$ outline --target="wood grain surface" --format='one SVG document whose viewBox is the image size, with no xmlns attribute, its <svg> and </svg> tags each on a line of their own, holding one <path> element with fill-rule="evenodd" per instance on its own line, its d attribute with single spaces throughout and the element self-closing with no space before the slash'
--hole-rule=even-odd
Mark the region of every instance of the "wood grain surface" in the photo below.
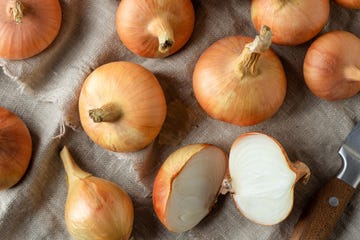
<svg viewBox="0 0 360 240">
<path fill-rule="evenodd" d="M 293 240 L 323 240 L 328 239 L 332 231 L 345 209 L 355 190 L 354 188 L 338 178 L 333 178 L 320 189 L 317 195 L 309 205 L 300 218 L 294 229 L 290 239 Z"/>
</svg>

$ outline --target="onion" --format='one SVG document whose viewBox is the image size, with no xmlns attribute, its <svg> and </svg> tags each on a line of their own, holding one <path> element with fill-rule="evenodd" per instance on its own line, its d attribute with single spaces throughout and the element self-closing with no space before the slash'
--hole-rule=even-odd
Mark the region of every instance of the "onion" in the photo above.
<svg viewBox="0 0 360 240">
<path fill-rule="evenodd" d="M 13 60 L 18 60 L 31 57 L 41 52 L 49 46 L 54 40 L 58 34 L 60 29 L 62 18 L 61 7 L 58 0 L 37 1 L 27 0 L 0 0 L 0 58 L 3 58 Z"/>
<path fill-rule="evenodd" d="M 17 116 L 11 112 L 7 109 L 0 107 L 0 190 L 8 189 L 18 183 L 25 173 L 28 167 L 31 158 L 32 150 L 32 141 L 31 136 L 27 127 L 23 121 Z"/>
<path fill-rule="evenodd" d="M 335 0 L 335 2 L 343 7 L 351 9 L 360 9 L 360 0 Z"/>
<path fill-rule="evenodd" d="M 93 71 L 87 78 L 82 87 L 79 99 L 79 110 L 81 123 L 85 131 L 94 142 L 103 147 L 112 151 L 121 152 L 136 151 L 141 149 L 150 144 L 159 133 L 166 116 L 166 101 L 161 87 L 155 76 L 148 70 L 138 64 L 127 62 L 113 62 L 101 66 Z"/>
<path fill-rule="evenodd" d="M 224 38 L 216 42 L 203 53 L 196 64 L 193 76 L 193 87 L 196 98 L 202 108 L 212 117 L 223 121 L 242 126 L 253 125 L 262 122 L 274 115 L 278 110 L 284 101 L 286 93 L 286 76 L 282 65 L 279 59 L 274 52 L 269 49 L 271 42 L 271 30 L 264 25 L 259 35 L 254 39 L 242 36 L 235 36 Z"/>
<path fill-rule="evenodd" d="M 114 183 L 100 178 L 95 177 L 79 168 L 74 161 L 66 146 L 61 150 L 60 155 L 64 165 L 67 176 L 68 192 L 65 209 L 65 220 L 67 228 L 70 233 L 75 240 L 94 239 L 119 240 L 128 240 L 132 231 L 134 215 L 133 203 L 127 193 Z"/>
<path fill-rule="evenodd" d="M 122 0 L 119 5 L 116 15 L 116 26 L 119 37 L 126 47 L 134 53 L 144 57 L 166 57 L 176 52 L 184 46 L 191 36 L 194 26 L 195 16 L 193 6 L 191 0 L 160 0 Z"/>
<path fill-rule="evenodd" d="M 323 28 L 327 22 L 329 17 L 330 7 L 329 0 L 304 0 L 300 1 L 296 0 L 253 0 L 251 3 L 251 15 L 252 21 L 256 29 L 260 31 L 261 25 L 267 25 L 272 29 L 273 35 L 272 39 L 273 43 L 284 45 L 297 45 L 305 42 L 316 36 Z"/>
<path fill-rule="evenodd" d="M 153 204 L 155 212 L 162 223 L 169 231 L 181 233 L 194 227 L 208 214 L 215 203 L 219 194 L 225 194 L 230 193 L 236 206 L 245 217 L 258 224 L 267 225 L 274 225 L 284 220 L 290 213 L 293 207 L 294 193 L 295 184 L 300 180 L 306 183 L 310 176 L 310 169 L 303 163 L 298 161 L 292 164 L 285 151 L 278 141 L 268 135 L 257 132 L 250 132 L 241 135 L 235 140 L 230 150 L 229 163 L 225 153 L 219 148 L 213 145 L 205 144 L 194 144 L 185 146 L 172 153 L 165 161 L 159 170 L 154 182 L 153 193 Z"/>
<path fill-rule="evenodd" d="M 240 135 L 233 144 L 230 151 L 229 160 L 229 171 L 231 179 L 229 181 L 231 194 L 235 204 L 242 214 L 250 220 L 263 225 L 271 225 L 279 223 L 287 217 L 291 211 L 293 206 L 294 187 L 297 181 L 302 179 L 306 182 L 310 176 L 310 170 L 304 163 L 300 162 L 291 163 L 285 151 L 278 141 L 271 137 L 261 133 L 252 132 Z"/>
<path fill-rule="evenodd" d="M 303 68 L 305 81 L 310 90 L 318 97 L 328 100 L 338 100 L 350 98 L 360 91 L 360 39 L 351 33 L 344 31 L 334 31 L 325 34 L 316 39 L 309 48 L 304 59 L 304 66 Z"/>
<path fill-rule="evenodd" d="M 153 204 L 155 212 L 160 220 L 168 230 L 175 232 L 183 232 L 192 228 L 200 222 L 209 212 L 214 205 L 227 169 L 227 156 L 222 150 L 215 146 L 207 144 L 193 144 L 180 148 L 169 156 L 160 168 L 155 180 L 153 188 Z"/>
</svg>

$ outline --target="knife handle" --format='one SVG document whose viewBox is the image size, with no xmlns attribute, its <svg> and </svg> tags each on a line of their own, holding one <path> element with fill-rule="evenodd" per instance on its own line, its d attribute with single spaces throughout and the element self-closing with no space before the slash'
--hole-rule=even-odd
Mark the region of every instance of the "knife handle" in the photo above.
<svg viewBox="0 0 360 240">
<path fill-rule="evenodd" d="M 340 218 L 352 196 L 355 190 L 354 188 L 336 177 L 332 179 L 321 188 L 316 197 L 310 204 L 301 216 L 295 227 L 290 239 L 291 240 L 327 240 L 336 224 Z"/>
</svg>

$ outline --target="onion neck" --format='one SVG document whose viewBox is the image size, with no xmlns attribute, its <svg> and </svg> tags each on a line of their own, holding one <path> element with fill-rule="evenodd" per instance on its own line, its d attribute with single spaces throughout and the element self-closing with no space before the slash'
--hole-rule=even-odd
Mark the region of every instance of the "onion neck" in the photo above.
<svg viewBox="0 0 360 240">
<path fill-rule="evenodd" d="M 296 163 L 292 163 L 292 167 L 296 174 L 296 182 L 300 180 L 305 184 L 308 182 L 311 174 L 309 167 L 304 163 L 299 161 L 294 162 Z"/>
<path fill-rule="evenodd" d="M 256 65 L 259 58 L 262 53 L 269 49 L 269 48 L 271 44 L 271 40 L 272 34 L 270 28 L 264 25 L 261 28 L 260 33 L 253 41 L 245 45 L 244 49 L 243 50 L 240 55 L 238 64 L 237 65 L 237 71 L 238 71 L 243 75 L 241 76 L 247 75 L 249 74 L 253 76 L 257 75 L 257 70 Z"/>
<path fill-rule="evenodd" d="M 116 104 L 112 103 L 108 103 L 99 108 L 89 110 L 89 116 L 95 123 L 106 122 L 114 122 L 120 119 L 123 114 L 119 107 Z"/>
<path fill-rule="evenodd" d="M 344 70 L 344 75 L 346 79 L 350 79 L 352 81 L 356 81 L 360 82 L 360 67 L 354 66 L 355 65 L 347 67 Z"/>
<path fill-rule="evenodd" d="M 222 182 L 222 184 L 219 191 L 219 194 L 226 195 L 228 193 L 233 194 L 234 192 L 232 188 L 231 178 L 230 176 L 226 176 Z"/>
<path fill-rule="evenodd" d="M 78 179 L 82 179 L 91 176 L 91 174 L 84 171 L 78 167 L 71 155 L 71 154 L 66 146 L 64 146 L 62 150 L 60 152 L 60 157 L 63 163 L 67 176 L 67 180 L 69 185 L 74 181 Z"/>
<path fill-rule="evenodd" d="M 21 23 L 24 15 L 24 6 L 22 2 L 23 1 L 17 0 L 11 0 L 10 2 L 10 6 L 9 11 L 13 18 L 16 23 Z"/>
<path fill-rule="evenodd" d="M 153 35 L 157 37 L 158 39 L 159 44 L 158 51 L 162 53 L 166 53 L 171 49 L 174 44 L 174 36 L 173 31 L 168 21 L 165 20 L 158 17 L 151 22 L 148 27 L 149 32 Z"/>
</svg>

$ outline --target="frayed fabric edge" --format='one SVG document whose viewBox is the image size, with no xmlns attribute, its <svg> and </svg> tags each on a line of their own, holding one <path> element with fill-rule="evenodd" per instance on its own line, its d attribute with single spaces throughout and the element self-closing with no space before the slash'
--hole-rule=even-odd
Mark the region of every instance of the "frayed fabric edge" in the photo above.
<svg viewBox="0 0 360 240">
<path fill-rule="evenodd" d="M 58 134 L 53 137 L 53 139 L 61 139 L 66 133 L 66 131 L 67 127 L 68 127 L 75 131 L 78 131 L 79 127 L 75 124 L 65 120 L 66 119 L 68 119 L 68 110 L 58 104 L 58 99 L 46 97 L 44 96 L 36 96 L 36 94 L 32 88 L 30 87 L 16 75 L 12 74 L 6 66 L 6 62 L 2 59 L 0 59 L 0 66 L 2 69 L 4 74 L 13 81 L 17 84 L 17 89 L 22 93 L 20 94 L 26 93 L 35 97 L 40 101 L 49 103 L 53 103 L 58 107 L 62 114 L 62 116 L 59 122 L 59 130 Z"/>
<path fill-rule="evenodd" d="M 66 134 L 67 128 L 69 128 L 74 131 L 79 131 L 79 129 L 80 127 L 75 125 L 72 123 L 65 120 L 66 118 L 66 111 L 62 111 L 62 116 L 59 122 L 59 130 L 58 134 L 53 137 L 53 139 L 60 139 Z"/>
<path fill-rule="evenodd" d="M 12 74 L 6 66 L 6 62 L 0 59 L 0 66 L 2 69 L 4 74 L 8 77 L 18 85 L 18 89 L 23 95 L 23 93 L 27 93 L 32 95 L 36 95 L 35 94 L 32 88 L 27 85 L 29 84 L 27 84 L 19 78 L 19 76 L 14 75 L 16 74 Z"/>
</svg>

